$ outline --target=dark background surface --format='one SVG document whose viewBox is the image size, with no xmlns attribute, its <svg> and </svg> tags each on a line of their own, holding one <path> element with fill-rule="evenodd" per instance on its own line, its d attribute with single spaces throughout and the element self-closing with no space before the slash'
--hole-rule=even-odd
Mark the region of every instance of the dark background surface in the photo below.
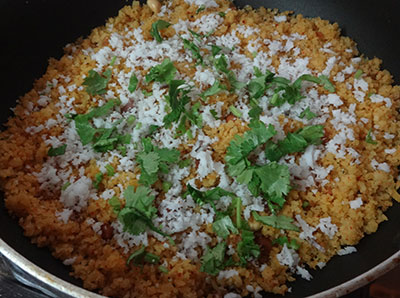
<svg viewBox="0 0 400 298">
<path fill-rule="evenodd" d="M 58 0 L 36 0 L 30 1 L 6 0 L 0 2 L 2 37 L 0 45 L 1 95 L 0 123 L 4 123 L 11 114 L 9 108 L 15 105 L 16 99 L 32 88 L 32 82 L 46 71 L 48 57 L 60 58 L 63 53 L 62 49 L 67 43 L 74 42 L 79 36 L 87 36 L 92 28 L 103 24 L 108 17 L 115 16 L 120 8 L 129 2 L 122 0 L 79 0 L 62 1 Z M 317 16 L 339 23 L 344 35 L 348 35 L 357 41 L 361 52 L 368 57 L 378 56 L 384 60 L 384 65 L 395 77 L 398 83 L 400 76 L 400 38 L 400 19 L 398 15 L 400 8 L 400 1 L 386 0 L 377 1 L 367 0 L 362 1 L 334 0 L 289 0 L 285 1 L 273 0 L 263 1 L 236 1 L 238 5 L 250 4 L 256 8 L 260 5 L 283 10 L 293 10 L 306 16 Z M 396 203 L 387 214 L 391 221 L 382 223 L 378 232 L 363 239 L 357 247 L 359 253 L 341 257 L 334 257 L 324 270 L 310 273 L 315 277 L 312 282 L 301 280 L 291 284 L 294 292 L 287 297 L 298 297 L 320 292 L 353 278 L 378 264 L 400 249 L 400 206 Z M 82 283 L 68 276 L 68 268 L 52 257 L 47 249 L 39 249 L 32 245 L 28 239 L 24 238 L 16 220 L 10 218 L 4 208 L 4 200 L 0 199 L 0 237 L 18 251 L 36 264 L 59 277 L 78 285 Z"/>
</svg>

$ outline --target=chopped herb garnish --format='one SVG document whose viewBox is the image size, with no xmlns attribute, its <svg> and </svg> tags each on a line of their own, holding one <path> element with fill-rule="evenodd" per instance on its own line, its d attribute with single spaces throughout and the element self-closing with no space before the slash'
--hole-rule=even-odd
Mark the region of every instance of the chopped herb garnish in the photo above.
<svg viewBox="0 0 400 298">
<path fill-rule="evenodd" d="M 286 244 L 288 248 L 296 250 L 299 249 L 300 245 L 297 243 L 296 239 L 291 239 L 290 243 L 288 239 L 286 236 L 280 236 L 271 243 L 276 244 L 278 244 L 282 246 L 285 244 Z"/>
<path fill-rule="evenodd" d="M 219 236 L 225 239 L 228 237 L 231 232 L 235 234 L 239 233 L 237 229 L 234 225 L 231 219 L 228 215 L 227 215 L 215 221 L 214 222 L 212 226 L 213 227 L 213 231 Z"/>
<path fill-rule="evenodd" d="M 357 71 L 354 76 L 356 80 L 357 79 L 360 79 L 363 73 L 364 72 L 360 69 L 358 70 Z"/>
<path fill-rule="evenodd" d="M 72 184 L 68 181 L 65 183 L 64 184 L 61 188 L 62 191 L 64 191 Z"/>
<path fill-rule="evenodd" d="M 323 75 L 319 75 L 320 83 L 327 91 L 331 92 L 335 92 L 336 90 L 335 86 L 332 83 L 327 76 Z"/>
<path fill-rule="evenodd" d="M 309 201 L 303 201 L 302 206 L 303 209 L 307 208 L 309 205 L 310 207 L 310 205 Z"/>
<path fill-rule="evenodd" d="M 130 126 L 131 125 L 136 121 L 136 117 L 133 115 L 129 115 L 129 117 L 127 118 L 127 122 Z"/>
<path fill-rule="evenodd" d="M 297 226 L 292 223 L 293 219 L 289 217 L 282 215 L 276 216 L 278 215 L 264 216 L 260 216 L 258 213 L 254 212 L 252 214 L 255 220 L 260 222 L 266 225 L 279 229 L 291 230 L 296 231 L 300 231 L 300 230 Z"/>
<path fill-rule="evenodd" d="M 171 24 L 170 23 L 163 20 L 157 20 L 157 21 L 153 23 L 150 32 L 151 36 L 159 43 L 161 43 L 163 39 L 162 38 L 160 34 L 159 30 L 168 28 Z"/>
<path fill-rule="evenodd" d="M 214 45 L 211 45 L 211 50 L 213 58 L 214 57 L 223 50 L 222 49 L 222 48 L 218 46 Z"/>
<path fill-rule="evenodd" d="M 119 200 L 116 196 L 114 196 L 108 200 L 109 205 L 111 206 L 114 212 L 118 214 L 121 210 L 121 204 Z"/>
<path fill-rule="evenodd" d="M 324 135 L 324 130 L 322 125 L 314 125 L 312 126 L 307 126 L 299 130 L 294 133 L 288 133 L 284 140 L 280 141 L 276 144 L 271 141 L 266 144 L 265 153 L 267 158 L 271 161 L 278 161 L 284 156 L 288 154 L 299 152 L 303 152 L 309 145 L 316 144 L 316 145 L 320 144 Z"/>
<path fill-rule="evenodd" d="M 98 173 L 95 175 L 95 179 L 93 181 L 93 187 L 97 189 L 99 189 L 100 183 L 101 183 L 103 179 L 103 175 L 102 173 Z"/>
<path fill-rule="evenodd" d="M 154 95 L 153 94 L 153 92 L 149 92 L 143 89 L 141 90 L 143 95 L 147 97 Z"/>
<path fill-rule="evenodd" d="M 150 195 L 151 189 L 147 187 L 143 186 L 138 186 L 135 192 L 134 186 L 128 186 L 124 192 L 124 196 L 126 203 L 124 207 L 118 213 L 118 218 L 123 225 L 123 230 L 128 232 L 134 235 L 138 235 L 144 232 L 149 229 L 164 236 L 169 236 L 164 233 L 158 228 L 154 226 L 152 219 L 156 216 L 157 208 L 153 204 L 155 197 L 152 195 Z"/>
<path fill-rule="evenodd" d="M 218 114 L 214 109 L 211 109 L 210 111 L 211 115 L 215 118 L 214 119 L 218 120 L 219 119 Z"/>
<path fill-rule="evenodd" d="M 196 14 L 200 13 L 200 12 L 205 10 L 205 5 L 202 5 L 196 10 Z"/>
<path fill-rule="evenodd" d="M 67 145 L 65 144 L 64 144 L 60 146 L 55 148 L 51 147 L 48 151 L 47 155 L 50 156 L 54 157 L 55 156 L 60 156 L 65 154 L 66 149 Z"/>
<path fill-rule="evenodd" d="M 205 100 L 206 98 L 206 97 L 214 95 L 226 89 L 227 88 L 223 85 L 217 80 L 215 80 L 214 84 L 208 89 L 199 95 Z"/>
<path fill-rule="evenodd" d="M 174 65 L 169 58 L 166 58 L 162 63 L 151 68 L 149 72 L 145 77 L 146 83 L 149 83 L 153 81 L 169 84 L 173 79 L 177 70 Z"/>
<path fill-rule="evenodd" d="M 110 177 L 114 176 L 115 174 L 115 169 L 109 164 L 108 163 L 105 167 L 107 171 L 107 175 Z"/>
<path fill-rule="evenodd" d="M 220 271 L 224 269 L 224 262 L 226 247 L 227 247 L 225 242 L 221 242 L 213 248 L 207 248 L 206 253 L 202 256 L 201 261 L 202 265 L 200 270 L 211 275 L 217 275 Z"/>
<path fill-rule="evenodd" d="M 132 93 L 136 90 L 138 82 L 138 79 L 134 73 L 132 73 L 132 74 L 129 81 L 128 91 L 131 93 Z"/>
<path fill-rule="evenodd" d="M 183 42 L 184 46 L 184 48 L 190 50 L 193 56 L 197 61 L 197 64 L 199 64 L 203 63 L 203 59 L 201 55 L 199 47 L 192 42 L 186 39 L 182 38 L 181 38 Z"/>
<path fill-rule="evenodd" d="M 196 189 L 189 184 L 187 184 L 187 190 L 184 195 L 186 198 L 189 194 L 195 202 L 199 205 L 201 206 L 204 204 L 209 204 L 216 210 L 215 206 L 215 202 L 219 200 L 221 197 L 226 196 L 234 197 L 236 196 L 232 193 L 227 191 L 219 187 L 216 187 L 212 189 L 205 191 L 201 191 Z"/>
<path fill-rule="evenodd" d="M 236 249 L 240 259 L 240 263 L 241 267 L 246 265 L 248 260 L 254 257 L 254 258 L 258 258 L 260 254 L 260 249 L 258 245 L 254 242 L 255 237 L 254 236 L 254 232 L 248 229 L 242 229 L 241 234 L 242 239 L 237 245 L 237 249 Z"/>
<path fill-rule="evenodd" d="M 219 12 L 219 14 L 218 12 L 219 16 L 224 17 L 226 16 L 226 13 L 224 12 Z"/>
<path fill-rule="evenodd" d="M 305 117 L 308 120 L 310 120 L 316 117 L 317 115 L 315 113 L 311 112 L 310 108 L 308 106 L 304 111 L 300 113 L 299 117 L 302 119 Z"/>
<path fill-rule="evenodd" d="M 315 144 L 319 144 L 323 135 L 323 127 L 319 125 L 306 127 L 293 134 L 288 134 L 286 139 L 275 144 L 270 139 L 277 133 L 272 125 L 266 127 L 264 123 L 258 120 L 252 120 L 249 125 L 250 129 L 242 136 L 237 136 L 230 142 L 225 159 L 227 164 L 228 174 L 236 178 L 239 183 L 246 184 L 251 193 L 255 196 L 263 196 L 272 213 L 275 214 L 276 210 L 282 208 L 285 201 L 284 197 L 290 192 L 290 177 L 288 167 L 275 162 L 288 153 L 299 152 L 304 150 L 308 145 Z M 252 151 L 262 145 L 266 145 L 266 156 L 271 162 L 261 166 L 253 164 L 248 158 Z"/>
<path fill-rule="evenodd" d="M 165 274 L 169 273 L 169 271 L 165 266 L 161 265 L 158 267 L 158 268 L 160 272 L 165 273 Z"/>
<path fill-rule="evenodd" d="M 373 138 L 372 131 L 372 129 L 369 129 L 368 133 L 365 140 L 367 143 L 375 145 L 377 144 L 377 140 L 376 142 Z"/>
<path fill-rule="evenodd" d="M 179 168 L 181 169 L 187 167 L 191 165 L 192 161 L 189 157 L 188 159 L 180 160 L 178 163 Z"/>
<path fill-rule="evenodd" d="M 113 56 L 110 63 L 110 66 L 114 66 L 115 62 L 116 62 L 117 56 Z"/>
<path fill-rule="evenodd" d="M 86 87 L 86 92 L 91 95 L 101 95 L 105 93 L 106 93 L 106 88 L 110 79 L 112 74 L 111 69 L 108 69 L 102 73 L 102 75 L 93 70 L 89 70 L 89 74 L 88 75 L 84 80 L 83 85 L 87 86 Z"/>
<path fill-rule="evenodd" d="M 229 105 L 229 110 L 230 110 L 232 114 L 238 118 L 241 118 L 242 116 L 242 114 L 235 106 L 231 105 L 230 107 Z"/>
<path fill-rule="evenodd" d="M 169 190 L 172 186 L 172 183 L 168 181 L 164 181 L 162 184 L 162 188 L 165 193 L 169 191 Z"/>
<path fill-rule="evenodd" d="M 146 253 L 144 245 L 142 247 L 131 254 L 127 261 L 127 265 L 132 262 L 136 266 L 143 266 L 145 262 L 146 263 L 151 264 L 155 264 L 159 263 L 160 259 L 160 257 L 156 255 L 147 252 Z"/>
<path fill-rule="evenodd" d="M 158 176 L 159 172 L 166 174 L 169 172 L 169 164 L 178 162 L 180 154 L 178 150 L 174 149 L 160 148 L 152 145 L 150 137 L 142 139 L 143 151 L 137 154 L 137 160 L 141 169 L 141 173 L 140 177 L 139 182 L 144 185 L 149 186 L 153 184 L 158 180 Z"/>
</svg>

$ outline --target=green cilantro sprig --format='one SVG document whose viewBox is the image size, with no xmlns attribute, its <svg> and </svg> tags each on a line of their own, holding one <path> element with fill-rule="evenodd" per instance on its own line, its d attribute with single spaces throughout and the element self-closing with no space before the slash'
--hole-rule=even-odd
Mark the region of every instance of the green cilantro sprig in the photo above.
<svg viewBox="0 0 400 298">
<path fill-rule="evenodd" d="M 372 136 L 372 129 L 369 129 L 368 133 L 365 140 L 367 143 L 375 145 L 377 144 L 377 141 L 374 140 Z"/>
<path fill-rule="evenodd" d="M 117 213 L 118 218 L 123 226 L 123 230 L 133 235 L 138 235 L 150 229 L 159 234 L 169 238 L 173 242 L 170 237 L 153 224 L 152 220 L 156 215 L 157 210 L 153 204 L 155 197 L 150 195 L 151 189 L 145 186 L 138 186 L 135 191 L 133 186 L 128 186 L 124 192 L 125 205 L 122 209 L 118 203 L 117 204 L 118 199 L 109 200 L 110 205 Z"/>
<path fill-rule="evenodd" d="M 275 212 L 276 207 L 273 205 L 277 204 L 280 209 L 283 205 L 284 201 L 284 196 L 287 195 L 290 189 L 290 178 L 289 171 L 287 166 L 278 164 L 274 162 L 261 166 L 253 165 L 248 158 L 251 153 L 258 147 L 268 142 L 276 133 L 275 128 L 270 124 L 267 128 L 265 124 L 258 120 L 252 120 L 249 125 L 250 129 L 242 136 L 237 136 L 230 142 L 225 159 L 228 166 L 228 174 L 236 178 L 239 183 L 246 184 L 251 193 L 255 196 L 263 195 L 266 200 L 268 205 L 272 212 Z"/>
<path fill-rule="evenodd" d="M 289 217 L 282 215 L 276 216 L 278 215 L 264 216 L 260 216 L 258 213 L 254 212 L 252 214 L 255 220 L 260 222 L 264 224 L 278 229 L 291 230 L 299 232 L 300 230 L 297 226 L 292 223 L 293 219 Z"/>
<path fill-rule="evenodd" d="M 130 143 L 131 139 L 131 135 L 122 135 L 117 133 L 117 126 L 120 122 L 118 121 L 113 124 L 111 128 L 96 128 L 92 126 L 91 121 L 94 118 L 102 117 L 110 113 L 114 107 L 120 104 L 119 100 L 115 99 L 109 101 L 101 107 L 97 107 L 93 109 L 89 112 L 85 114 L 81 114 L 77 115 L 73 118 L 74 120 L 77 133 L 78 134 L 83 145 L 92 144 L 93 149 L 97 152 L 104 152 L 118 148 L 122 146 Z"/>
<path fill-rule="evenodd" d="M 151 68 L 145 78 L 146 83 L 149 83 L 153 81 L 169 84 L 174 78 L 177 71 L 177 70 L 172 62 L 169 58 L 164 59 L 161 64 L 156 65 Z"/>
<path fill-rule="evenodd" d="M 153 23 L 150 32 L 151 36 L 159 43 L 161 43 L 163 39 L 162 38 L 160 34 L 159 30 L 168 28 L 171 24 L 170 23 L 163 20 L 157 20 L 157 21 Z"/>
<path fill-rule="evenodd" d="M 87 86 L 86 87 L 86 92 L 91 95 L 101 95 L 107 92 L 106 91 L 106 90 L 109 80 L 110 82 L 112 71 L 111 69 L 108 69 L 101 74 L 93 70 L 89 70 L 88 76 L 84 79 L 83 85 Z"/>
<path fill-rule="evenodd" d="M 299 130 L 294 133 L 288 133 L 285 139 L 276 143 L 271 141 L 267 142 L 265 150 L 266 157 L 271 161 L 278 161 L 284 156 L 288 154 L 299 152 L 303 152 L 309 145 L 316 144 L 320 144 L 324 135 L 324 129 L 322 125 L 314 125 L 312 126 L 307 126 Z"/>
<path fill-rule="evenodd" d="M 311 111 L 309 107 L 308 107 L 300 113 L 299 118 L 304 119 L 302 118 L 307 118 L 305 119 L 310 120 L 316 117 L 317 115 Z"/>
<path fill-rule="evenodd" d="M 131 262 L 132 263 L 136 266 L 142 267 L 145 263 L 151 264 L 155 264 L 159 263 L 160 259 L 160 257 L 151 253 L 146 252 L 145 247 L 143 246 L 137 250 L 129 256 L 126 263 L 128 266 Z"/>
<path fill-rule="evenodd" d="M 55 148 L 53 147 L 51 147 L 48 151 L 47 155 L 50 156 L 59 156 L 64 155 L 66 150 L 67 146 L 68 145 L 64 144 L 60 146 Z"/>
<path fill-rule="evenodd" d="M 153 184 L 158 180 L 158 176 L 160 172 L 165 174 L 169 172 L 169 165 L 173 163 L 178 163 L 180 154 L 179 150 L 174 149 L 160 148 L 152 145 L 150 137 L 142 139 L 143 151 L 137 154 L 137 160 L 139 164 L 141 171 L 139 182 L 144 185 L 149 186 Z"/>
<path fill-rule="evenodd" d="M 277 244 L 283 246 L 285 244 L 286 244 L 288 248 L 292 249 L 297 250 L 301 247 L 300 246 L 296 240 L 297 239 L 291 239 L 290 243 L 288 239 L 286 236 L 281 236 L 277 238 L 271 243 L 273 244 Z"/>
</svg>

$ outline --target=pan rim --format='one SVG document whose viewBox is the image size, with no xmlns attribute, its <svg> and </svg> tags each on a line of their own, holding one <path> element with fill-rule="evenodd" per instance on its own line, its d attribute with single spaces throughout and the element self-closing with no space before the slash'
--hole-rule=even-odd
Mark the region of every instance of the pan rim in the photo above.
<svg viewBox="0 0 400 298">
<path fill-rule="evenodd" d="M 74 285 L 57 277 L 38 266 L 23 256 L 7 244 L 4 240 L 0 238 L 0 254 L 27 273 L 36 278 L 45 284 L 59 290 L 68 295 L 75 297 L 101 298 L 106 296 L 100 295 Z M 400 264 L 400 250 L 399 250 L 385 260 L 369 270 L 349 280 L 334 287 L 316 294 L 309 296 L 309 298 L 335 297 L 339 297 L 349 293 L 369 283 L 393 269 Z"/>
</svg>

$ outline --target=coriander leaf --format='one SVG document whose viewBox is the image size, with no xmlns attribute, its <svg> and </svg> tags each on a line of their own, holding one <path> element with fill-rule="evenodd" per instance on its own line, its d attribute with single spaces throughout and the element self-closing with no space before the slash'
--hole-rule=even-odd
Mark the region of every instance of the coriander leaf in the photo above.
<svg viewBox="0 0 400 298">
<path fill-rule="evenodd" d="M 117 56 L 113 56 L 110 62 L 110 66 L 114 66 L 115 62 L 116 62 Z"/>
<path fill-rule="evenodd" d="M 295 133 L 301 136 L 306 140 L 308 144 L 313 144 L 317 145 L 321 143 L 321 139 L 324 135 L 324 129 L 322 125 L 314 125 L 310 126 L 307 126 L 299 130 Z"/>
<path fill-rule="evenodd" d="M 182 169 L 191 165 L 192 161 L 189 157 L 188 159 L 182 160 L 178 162 L 178 165 L 180 169 Z"/>
<path fill-rule="evenodd" d="M 289 170 L 287 166 L 278 164 L 276 162 L 273 162 L 257 168 L 255 172 L 261 181 L 260 187 L 263 192 L 267 194 L 271 197 L 281 197 L 288 194 L 290 190 L 290 175 Z"/>
<path fill-rule="evenodd" d="M 197 126 L 197 127 L 201 128 L 203 124 L 202 120 L 202 116 L 199 111 L 200 106 L 201 106 L 199 102 L 198 102 L 192 106 L 190 110 L 191 111 L 185 111 L 185 114 L 192 124 Z"/>
<path fill-rule="evenodd" d="M 184 48 L 190 50 L 192 54 L 197 61 L 197 64 L 199 64 L 203 63 L 203 59 L 200 53 L 200 51 L 199 47 L 192 42 L 183 38 L 181 38 L 183 42 L 184 46 Z"/>
<path fill-rule="evenodd" d="M 305 110 L 300 113 L 299 118 L 303 119 L 304 117 L 308 120 L 310 120 L 316 117 L 317 115 L 315 113 L 311 112 L 310 108 L 308 106 Z"/>
<path fill-rule="evenodd" d="M 101 75 L 93 70 L 89 70 L 88 76 L 84 79 L 83 85 L 86 86 L 86 92 L 91 95 L 100 95 L 106 93 L 106 88 L 111 77 L 111 71 L 112 70 L 108 69 Z"/>
<path fill-rule="evenodd" d="M 150 175 L 158 172 L 160 157 L 156 152 L 151 152 L 147 153 L 141 153 L 140 156 L 141 161 L 142 159 L 143 168 L 149 175 L 150 173 Z"/>
<path fill-rule="evenodd" d="M 161 43 L 163 39 L 162 38 L 159 32 L 159 30 L 167 28 L 171 25 L 170 23 L 163 20 L 157 20 L 157 21 L 153 23 L 150 32 L 151 36 L 159 43 Z"/>
<path fill-rule="evenodd" d="M 219 120 L 218 113 L 213 109 L 211 109 L 210 112 L 212 116 L 213 116 L 215 120 Z"/>
<path fill-rule="evenodd" d="M 369 129 L 368 133 L 365 140 L 367 143 L 375 145 L 377 144 L 377 141 L 374 140 L 372 134 L 372 129 Z"/>
<path fill-rule="evenodd" d="M 274 244 L 278 244 L 282 246 L 285 244 L 286 244 L 288 248 L 296 250 L 299 249 L 300 246 L 295 239 L 293 239 L 289 242 L 288 238 L 285 236 L 280 236 L 271 243 Z"/>
<path fill-rule="evenodd" d="M 198 40 L 199 42 L 203 42 L 202 41 L 203 36 L 200 34 L 190 29 L 188 29 L 191 34 L 192 34 L 194 38 Z"/>
<path fill-rule="evenodd" d="M 309 145 L 316 144 L 320 144 L 324 135 L 324 130 L 322 125 L 314 125 L 312 126 L 307 126 L 299 130 L 294 133 L 288 133 L 285 139 L 280 141 L 276 144 L 272 142 L 268 142 L 266 145 L 265 152 L 267 158 L 271 161 L 278 161 L 284 156 L 288 154 L 299 152 L 303 152 Z"/>
<path fill-rule="evenodd" d="M 206 90 L 202 93 L 200 95 L 204 100 L 206 97 L 214 95 L 226 89 L 218 80 L 215 80 L 214 84 L 208 89 Z"/>
<path fill-rule="evenodd" d="M 171 80 L 169 87 L 169 94 L 165 98 L 169 104 L 171 108 L 171 112 L 164 117 L 163 121 L 166 127 L 170 127 L 173 122 L 178 122 L 182 114 L 185 110 L 185 105 L 191 100 L 186 94 L 190 91 L 180 87 L 186 82 L 182 80 Z"/>
<path fill-rule="evenodd" d="M 134 73 L 132 73 L 132 74 L 129 81 L 128 91 L 131 93 L 132 93 L 136 90 L 138 82 L 138 79 Z"/>
<path fill-rule="evenodd" d="M 200 12 L 205 10 L 205 5 L 202 5 L 196 10 L 196 14 L 200 13 Z"/>
<path fill-rule="evenodd" d="M 144 245 L 142 247 L 131 254 L 127 261 L 127 266 L 132 261 L 135 266 L 143 266 L 144 263 L 155 264 L 159 263 L 160 259 L 160 257 L 156 255 L 147 252 L 146 253 Z"/>
<path fill-rule="evenodd" d="M 218 46 L 214 45 L 211 45 L 211 52 L 213 57 L 214 57 L 223 50 L 222 49 L 222 48 Z"/>
<path fill-rule="evenodd" d="M 159 156 L 160 157 L 160 161 L 172 163 L 176 163 L 179 161 L 180 151 L 176 149 L 172 149 L 162 148 L 155 147 L 154 150 Z"/>
<path fill-rule="evenodd" d="M 161 265 L 158 267 L 158 268 L 160 272 L 165 273 L 165 274 L 169 273 L 169 271 L 165 266 Z"/>
<path fill-rule="evenodd" d="M 255 237 L 253 232 L 249 230 L 245 229 L 243 229 L 241 233 L 241 237 L 242 239 L 237 245 L 236 251 L 239 256 L 241 266 L 245 266 L 247 263 L 247 261 L 254 257 L 254 258 L 258 258 L 260 254 L 260 249 L 258 245 L 254 242 Z"/>
<path fill-rule="evenodd" d="M 221 242 L 213 248 L 207 248 L 206 253 L 202 256 L 201 261 L 201 266 L 200 270 L 211 275 L 217 275 L 224 267 L 224 261 L 226 248 L 226 244 L 225 242 Z"/>
<path fill-rule="evenodd" d="M 358 69 L 354 76 L 356 80 L 357 79 L 360 79 L 362 77 L 363 71 L 360 69 Z"/>
<path fill-rule="evenodd" d="M 212 226 L 213 228 L 214 233 L 215 233 L 219 236 L 225 239 L 229 236 L 230 232 L 237 234 L 238 232 L 231 219 L 229 216 L 225 216 L 215 221 Z"/>
<path fill-rule="evenodd" d="M 255 220 L 260 222 L 266 225 L 279 229 L 291 230 L 299 232 L 300 230 L 297 226 L 292 223 L 293 219 L 289 217 L 282 215 L 276 216 L 278 215 L 265 216 L 261 216 L 257 213 L 256 212 L 252 212 L 252 214 Z"/>
<path fill-rule="evenodd" d="M 228 66 L 228 62 L 226 57 L 223 53 L 220 57 L 214 60 L 214 65 L 217 70 L 218 71 L 227 74 L 229 73 Z"/>
<path fill-rule="evenodd" d="M 65 191 L 71 184 L 68 180 L 61 188 L 62 191 Z"/>
<path fill-rule="evenodd" d="M 204 192 L 196 189 L 189 184 L 187 184 L 187 190 L 184 195 L 185 199 L 189 194 L 195 202 L 199 205 L 201 206 L 208 203 L 209 204 L 215 209 L 215 202 L 219 200 L 221 197 L 225 196 L 229 196 L 233 197 L 235 196 L 233 193 L 226 191 L 219 187 L 216 187 L 210 190 L 204 191 Z"/>
<path fill-rule="evenodd" d="M 231 105 L 230 107 L 229 105 L 229 110 L 230 110 L 232 114 L 238 118 L 241 118 L 242 116 L 242 114 L 235 106 Z"/>
<path fill-rule="evenodd" d="M 93 184 L 94 188 L 98 189 L 103 178 L 103 174 L 100 172 L 101 173 L 97 173 L 95 176 L 95 180 L 94 178 Z"/>
<path fill-rule="evenodd" d="M 152 67 L 149 71 L 145 78 L 147 84 L 153 81 L 154 81 L 162 83 L 166 83 L 169 84 L 173 79 L 177 70 L 174 65 L 169 58 L 167 58 L 160 64 Z"/>
<path fill-rule="evenodd" d="M 48 151 L 47 155 L 50 156 L 57 156 L 64 155 L 66 150 L 67 145 L 65 144 L 64 144 L 60 146 L 55 148 L 51 147 Z"/>
<path fill-rule="evenodd" d="M 143 151 L 137 154 L 137 160 L 141 169 L 141 173 L 139 181 L 140 183 L 148 186 L 154 184 L 158 179 L 158 174 L 160 171 L 164 173 L 168 173 L 169 169 L 168 164 L 178 162 L 180 154 L 179 150 L 175 149 L 159 148 L 151 144 L 151 139 L 149 138 L 142 139 Z"/>
<path fill-rule="evenodd" d="M 114 212 L 118 214 L 121 210 L 121 204 L 119 200 L 116 196 L 114 196 L 108 200 L 109 205 L 111 206 Z"/>
<path fill-rule="evenodd" d="M 226 16 L 226 13 L 224 12 L 219 12 L 219 14 L 218 12 L 219 16 L 224 17 Z"/>
<path fill-rule="evenodd" d="M 134 235 L 138 235 L 144 232 L 148 229 L 150 229 L 164 236 L 169 237 L 158 228 L 153 225 L 152 218 L 156 215 L 157 209 L 153 206 L 154 196 L 149 195 L 151 191 L 149 187 L 141 186 L 137 187 L 135 192 L 133 186 L 128 186 L 124 192 L 124 196 L 126 201 L 124 208 L 118 213 L 118 217 L 119 221 L 123 224 L 123 230 L 128 232 Z"/>
<path fill-rule="evenodd" d="M 236 90 L 239 90 L 245 87 L 246 85 L 246 84 L 237 80 L 236 76 L 232 70 L 230 70 L 227 74 L 227 78 L 230 84 L 230 91 L 233 92 Z"/>
<path fill-rule="evenodd" d="M 335 86 L 332 83 L 327 76 L 323 75 L 320 75 L 319 78 L 321 81 L 321 83 L 326 90 L 330 92 L 335 92 L 336 90 Z"/>
<path fill-rule="evenodd" d="M 162 184 L 162 189 L 166 194 L 172 186 L 172 183 L 167 181 L 164 181 Z"/>
</svg>

